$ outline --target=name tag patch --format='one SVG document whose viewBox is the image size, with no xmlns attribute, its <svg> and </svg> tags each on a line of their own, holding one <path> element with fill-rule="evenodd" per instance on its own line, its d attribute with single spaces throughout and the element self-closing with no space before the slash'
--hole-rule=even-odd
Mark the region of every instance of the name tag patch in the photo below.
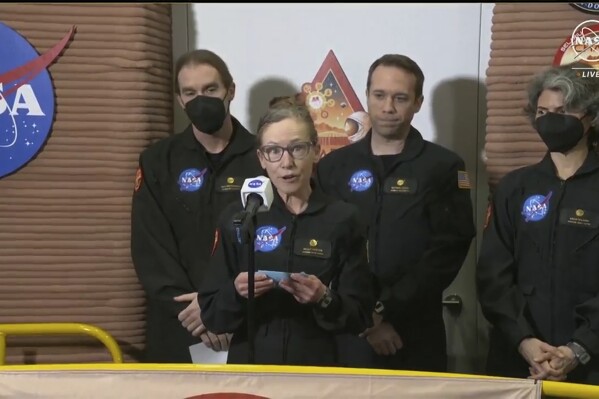
<svg viewBox="0 0 599 399">
<path fill-rule="evenodd" d="M 294 245 L 294 254 L 302 256 L 306 256 L 315 257 L 319 258 L 326 259 L 330 258 L 331 254 L 331 245 L 330 241 L 315 239 L 317 238 L 311 238 L 309 239 L 296 239 Z"/>
<path fill-rule="evenodd" d="M 416 193 L 417 187 L 417 180 L 412 178 L 390 177 L 385 180 L 384 189 L 384 193 L 397 194 L 412 194 Z"/>
<path fill-rule="evenodd" d="M 222 192 L 239 191 L 243 185 L 244 179 L 234 176 L 222 176 L 217 179 L 215 187 L 218 192 Z"/>
<path fill-rule="evenodd" d="M 575 209 L 565 209 L 561 211 L 560 216 L 560 223 L 563 224 L 581 227 L 590 228 L 597 228 L 599 225 L 599 214 L 580 208 Z"/>
</svg>

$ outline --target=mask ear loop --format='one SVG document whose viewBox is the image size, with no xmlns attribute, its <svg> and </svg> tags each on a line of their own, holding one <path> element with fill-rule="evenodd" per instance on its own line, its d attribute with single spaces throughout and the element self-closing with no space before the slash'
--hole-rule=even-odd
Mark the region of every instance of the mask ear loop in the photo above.
<svg viewBox="0 0 599 399">
<path fill-rule="evenodd" d="M 585 118 L 590 115 L 590 112 L 587 110 L 580 119 L 581 121 Z"/>
</svg>

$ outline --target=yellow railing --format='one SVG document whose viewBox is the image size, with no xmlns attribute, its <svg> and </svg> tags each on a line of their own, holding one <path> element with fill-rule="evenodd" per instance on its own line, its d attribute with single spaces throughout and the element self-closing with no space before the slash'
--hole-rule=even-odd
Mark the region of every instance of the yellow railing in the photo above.
<svg viewBox="0 0 599 399">
<path fill-rule="evenodd" d="M 21 324 L 0 324 L 0 371 L 77 371 L 89 370 L 134 371 L 185 371 L 239 373 L 292 373 L 362 375 L 385 376 L 410 376 L 455 378 L 501 378 L 477 375 L 427 372 L 365 369 L 277 366 L 227 365 L 158 364 L 72 364 L 21 365 L 5 366 L 6 342 L 6 335 L 84 334 L 96 338 L 106 346 L 112 356 L 114 363 L 123 363 L 122 354 L 116 341 L 105 331 L 92 325 L 75 323 L 25 323 Z M 559 398 L 577 398 L 582 399 L 599 398 L 599 386 L 547 381 L 541 381 L 543 395 Z"/>
<path fill-rule="evenodd" d="M 584 399 L 599 398 L 599 386 L 560 382 L 548 381 L 543 381 L 542 389 L 543 395 L 559 398 L 580 399 Z"/>
<path fill-rule="evenodd" d="M 116 341 L 105 331 L 97 327 L 88 324 L 76 323 L 20 323 L 16 324 L 0 324 L 0 365 L 5 365 L 6 349 L 6 335 L 50 335 L 57 334 L 61 335 L 70 334 L 81 334 L 90 336 L 95 338 L 102 342 L 107 348 L 111 355 L 114 363 L 122 363 L 123 360 L 121 351 Z"/>
</svg>

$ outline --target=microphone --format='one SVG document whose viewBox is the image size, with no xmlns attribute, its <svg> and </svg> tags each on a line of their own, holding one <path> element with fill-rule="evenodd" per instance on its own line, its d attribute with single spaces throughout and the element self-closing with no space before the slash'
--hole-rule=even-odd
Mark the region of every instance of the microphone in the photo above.
<svg viewBox="0 0 599 399">
<path fill-rule="evenodd" d="M 255 235 L 256 213 L 268 211 L 272 204 L 274 197 L 272 185 L 270 179 L 264 176 L 256 176 L 258 177 L 246 179 L 241 189 L 241 198 L 244 211 L 238 213 L 234 218 L 234 224 L 237 230 L 237 235 L 239 243 L 245 245 L 247 253 L 248 292 L 247 301 L 247 328 L 248 350 L 248 364 L 253 364 L 255 355 L 255 345 L 254 341 L 255 331 L 255 308 L 254 304 L 255 294 L 254 287 L 255 281 L 254 277 L 255 269 Z"/>
<path fill-rule="evenodd" d="M 272 185 L 270 179 L 264 176 L 259 176 L 254 178 L 249 178 L 245 180 L 241 190 L 241 200 L 246 213 L 251 217 L 260 212 L 265 212 L 269 210 L 272 204 L 274 197 Z"/>
</svg>

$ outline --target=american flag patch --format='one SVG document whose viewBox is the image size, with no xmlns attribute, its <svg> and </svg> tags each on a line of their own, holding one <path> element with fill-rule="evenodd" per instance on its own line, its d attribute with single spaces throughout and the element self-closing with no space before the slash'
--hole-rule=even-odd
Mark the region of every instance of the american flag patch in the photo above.
<svg viewBox="0 0 599 399">
<path fill-rule="evenodd" d="M 465 171 L 458 171 L 458 187 L 461 189 L 470 189 L 471 187 L 468 173 Z"/>
</svg>

